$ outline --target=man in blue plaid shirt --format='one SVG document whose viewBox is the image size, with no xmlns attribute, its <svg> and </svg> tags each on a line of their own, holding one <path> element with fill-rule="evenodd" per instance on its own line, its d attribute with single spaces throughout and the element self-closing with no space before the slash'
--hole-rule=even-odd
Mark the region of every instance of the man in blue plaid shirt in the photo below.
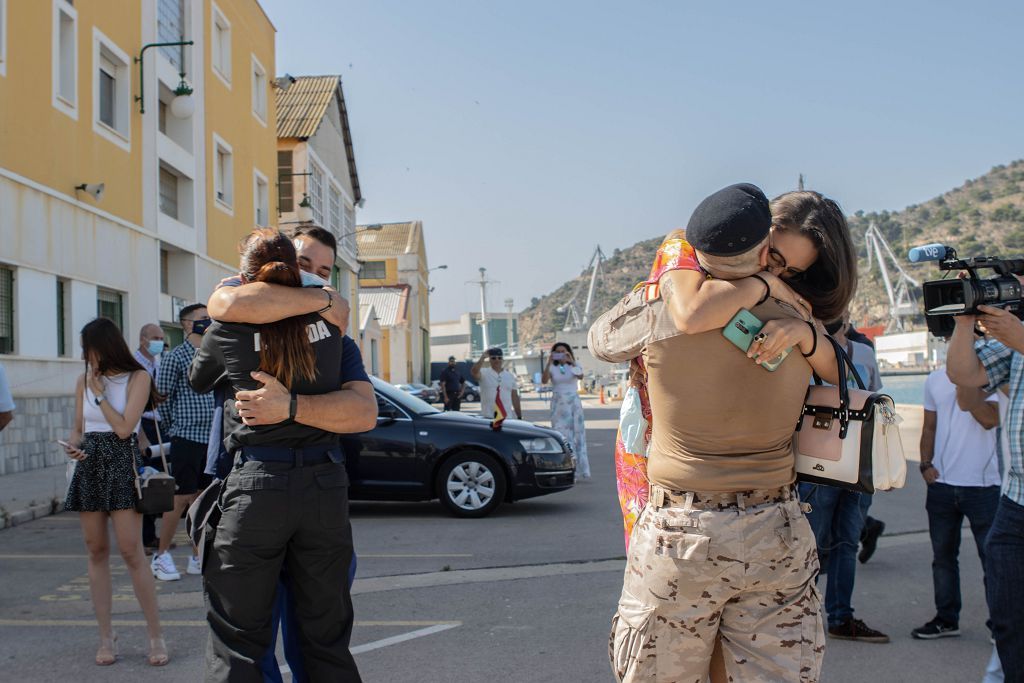
<svg viewBox="0 0 1024 683">
<path fill-rule="evenodd" d="M 956 326 L 947 352 L 947 374 L 955 384 L 968 387 L 984 387 L 991 392 L 1008 383 L 1010 403 L 1004 428 L 1010 453 L 1010 460 L 999 505 L 987 539 L 985 564 L 986 588 L 993 633 L 1006 681 L 1024 681 L 1024 629 L 1020 628 L 1024 605 L 1024 325 L 1012 314 L 1004 310 L 987 306 L 979 306 L 980 316 L 955 316 Z M 974 348 L 974 328 L 977 321 L 994 340 Z"/>
<path fill-rule="evenodd" d="M 169 552 L 172 540 L 183 512 L 206 485 L 205 465 L 214 405 L 213 394 L 197 394 L 189 385 L 189 369 L 203 336 L 211 321 L 203 304 L 193 304 L 182 309 L 179 316 L 185 335 L 184 341 L 168 353 L 163 354 L 157 378 L 157 390 L 166 399 L 159 407 L 161 422 L 170 438 L 170 463 L 176 486 L 173 509 L 163 515 L 159 537 L 159 547 L 152 560 L 152 570 L 156 578 L 164 581 L 177 580 L 181 577 Z M 197 575 L 201 573 L 197 558 L 191 555 L 186 572 Z"/>
</svg>

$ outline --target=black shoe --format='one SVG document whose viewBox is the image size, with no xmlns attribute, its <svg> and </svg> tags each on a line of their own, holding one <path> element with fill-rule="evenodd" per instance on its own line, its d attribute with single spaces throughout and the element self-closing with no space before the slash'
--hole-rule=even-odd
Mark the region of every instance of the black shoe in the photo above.
<svg viewBox="0 0 1024 683">
<path fill-rule="evenodd" d="M 924 626 L 914 629 L 911 633 L 912 637 L 916 639 L 936 639 L 946 637 L 953 637 L 961 635 L 957 624 L 950 624 L 936 617 L 936 618 L 928 622 Z"/>
<path fill-rule="evenodd" d="M 867 626 L 861 619 L 851 618 L 841 624 L 828 627 L 828 635 L 833 638 L 874 643 L 888 643 L 890 640 L 888 636 Z"/>
<path fill-rule="evenodd" d="M 861 537 L 861 548 L 858 557 L 860 563 L 866 563 L 873 555 L 876 549 L 878 539 L 882 534 L 886 527 L 885 522 L 871 518 L 865 527 Z"/>
</svg>

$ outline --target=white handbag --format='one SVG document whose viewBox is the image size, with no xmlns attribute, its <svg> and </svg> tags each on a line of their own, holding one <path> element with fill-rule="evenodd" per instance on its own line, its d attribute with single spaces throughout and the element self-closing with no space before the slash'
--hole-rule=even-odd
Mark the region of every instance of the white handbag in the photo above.
<svg viewBox="0 0 1024 683">
<path fill-rule="evenodd" d="M 899 427 L 900 421 L 893 399 L 889 395 L 865 390 L 863 382 L 844 350 L 830 337 L 826 337 L 832 344 L 837 357 L 840 381 L 838 386 L 813 385 L 809 387 L 803 412 L 797 426 L 793 443 L 798 481 L 828 485 L 866 493 L 903 487 L 906 479 L 906 465 Z M 851 371 L 858 388 L 849 388 L 847 370 Z"/>
</svg>

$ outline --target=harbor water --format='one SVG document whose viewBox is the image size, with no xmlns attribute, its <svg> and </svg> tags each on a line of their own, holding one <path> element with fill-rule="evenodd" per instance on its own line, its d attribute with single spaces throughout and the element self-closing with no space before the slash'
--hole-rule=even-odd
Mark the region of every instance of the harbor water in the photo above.
<svg viewBox="0 0 1024 683">
<path fill-rule="evenodd" d="M 904 405 L 923 405 L 924 387 L 927 374 L 918 375 L 882 376 L 883 391 L 892 397 L 897 406 Z"/>
</svg>

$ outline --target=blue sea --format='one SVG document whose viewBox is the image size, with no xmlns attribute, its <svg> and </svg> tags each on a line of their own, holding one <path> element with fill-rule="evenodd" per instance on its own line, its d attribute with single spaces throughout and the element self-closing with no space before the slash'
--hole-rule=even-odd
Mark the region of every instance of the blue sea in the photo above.
<svg viewBox="0 0 1024 683">
<path fill-rule="evenodd" d="M 882 376 L 883 392 L 891 395 L 897 406 L 909 404 L 923 405 L 924 385 L 927 375 L 921 374 L 919 375 L 895 376 Z"/>
</svg>

